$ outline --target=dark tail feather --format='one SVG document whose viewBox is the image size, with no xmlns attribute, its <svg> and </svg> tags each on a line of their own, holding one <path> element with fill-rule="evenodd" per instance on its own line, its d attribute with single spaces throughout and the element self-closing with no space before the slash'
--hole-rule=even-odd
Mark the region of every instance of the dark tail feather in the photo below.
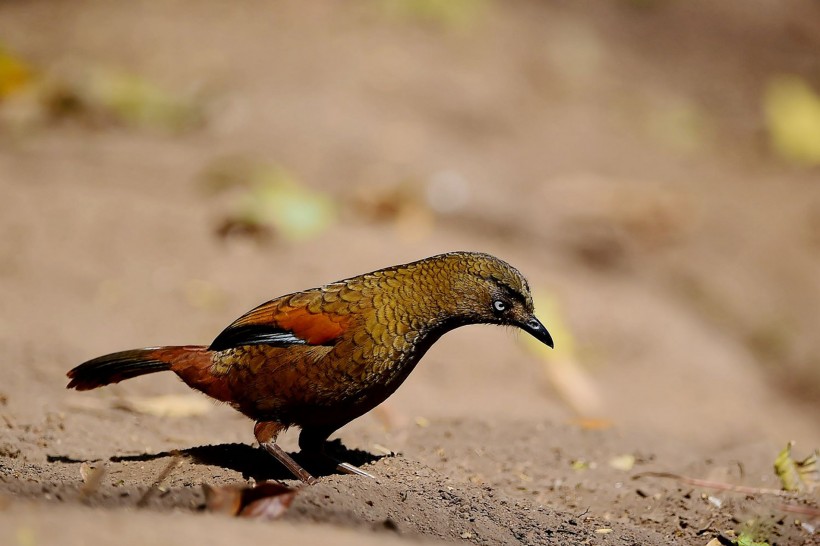
<svg viewBox="0 0 820 546">
<path fill-rule="evenodd" d="M 93 359 L 82 364 L 69 371 L 66 375 L 71 379 L 66 388 L 74 388 L 81 391 L 92 389 L 131 378 L 161 371 L 170 370 L 177 355 L 186 351 L 187 347 L 156 347 L 124 351 L 106 355 Z"/>
</svg>

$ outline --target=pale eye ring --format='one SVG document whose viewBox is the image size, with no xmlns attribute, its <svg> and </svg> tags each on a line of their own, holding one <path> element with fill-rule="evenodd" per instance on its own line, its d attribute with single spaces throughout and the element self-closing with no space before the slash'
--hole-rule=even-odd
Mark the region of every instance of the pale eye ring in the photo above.
<svg viewBox="0 0 820 546">
<path fill-rule="evenodd" d="M 504 301 L 500 300 L 495 300 L 493 303 L 493 309 L 497 312 L 502 312 L 506 311 L 508 307 L 506 303 Z"/>
</svg>

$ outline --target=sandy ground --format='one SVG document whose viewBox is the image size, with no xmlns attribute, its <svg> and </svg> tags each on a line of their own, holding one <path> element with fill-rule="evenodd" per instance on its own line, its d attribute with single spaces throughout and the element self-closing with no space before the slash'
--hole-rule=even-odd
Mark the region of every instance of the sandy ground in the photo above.
<svg viewBox="0 0 820 546">
<path fill-rule="evenodd" d="M 22 131 L 0 125 L 0 320 L 0 544 L 215 543 L 278 539 L 346 544 L 464 541 L 480 544 L 702 544 L 747 522 L 771 544 L 815 544 L 811 518 L 783 510 L 778 497 L 717 491 L 637 474 L 663 471 L 755 487 L 778 488 L 771 462 L 790 439 L 799 457 L 819 446 L 820 194 L 817 170 L 786 165 L 768 150 L 760 109 L 767 78 L 779 73 L 798 74 L 817 84 L 820 16 L 816 2 L 726 2 L 599 3 L 585 10 L 568 2 L 484 2 L 472 22 L 447 25 L 398 14 L 377 3 L 223 2 L 117 3 L 6 2 L 0 5 L 2 43 L 50 74 L 78 74 L 87 66 L 126 69 L 181 95 L 195 89 L 205 97 L 206 124 L 181 134 L 81 118 L 47 123 Z M 558 347 L 551 369 L 511 332 L 492 327 L 468 327 L 444 336 L 380 413 L 363 417 L 338 432 L 332 449 L 377 476 L 377 480 L 331 474 L 299 492 L 291 509 L 277 522 L 246 521 L 205 513 L 201 486 L 290 478 L 253 445 L 251 422 L 216 404 L 184 417 L 160 416 L 122 407 L 137 398 L 188 394 L 183 384 L 161 373 L 90 393 L 67 392 L 64 373 L 79 362 L 106 352 L 147 345 L 207 343 L 231 320 L 267 298 L 456 248 L 492 252 L 517 266 L 554 311 L 545 310 Z M 226 155 L 284 167 L 306 186 L 329 193 L 339 210 L 336 222 L 316 237 L 300 241 L 215 236 L 233 197 L 204 191 L 204 172 Z M 404 189 L 411 197 L 389 201 L 400 208 L 455 173 L 470 199 L 449 214 L 411 207 L 385 216 L 367 214 L 366 196 Z M 577 364 L 587 399 L 549 379 L 563 360 Z M 107 467 L 100 487 L 83 494 L 81 468 L 85 462 Z M 139 502 L 177 451 L 183 459 L 148 502 Z M 615 469 L 612 459 L 633 455 L 633 468 Z M 817 495 L 787 501 L 817 510 Z M 295 434 L 288 433 L 283 445 L 295 451 Z"/>
</svg>

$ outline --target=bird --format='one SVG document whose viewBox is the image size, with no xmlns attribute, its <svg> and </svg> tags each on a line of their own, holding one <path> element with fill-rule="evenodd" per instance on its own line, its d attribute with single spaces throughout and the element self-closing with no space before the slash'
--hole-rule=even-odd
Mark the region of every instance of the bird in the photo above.
<svg viewBox="0 0 820 546">
<path fill-rule="evenodd" d="M 273 299 L 254 308 L 225 328 L 208 346 L 198 345 L 151 347 L 117 352 L 94 358 L 68 371 L 68 388 L 84 391 L 147 374 L 171 370 L 188 386 L 229 405 L 254 421 L 254 435 L 259 444 L 305 484 L 315 484 L 317 479 L 276 443 L 279 435 L 290 427 L 300 427 L 299 448 L 303 456 L 334 465 L 343 472 L 373 477 L 370 473 L 325 454 L 324 446 L 330 434 L 384 402 L 403 382 L 428 350 L 444 333 L 469 324 L 495 324 L 520 328 L 548 346 L 554 347 L 552 336 L 535 315 L 532 295 L 525 276 L 506 262 L 487 253 L 459 251 L 441 254 L 409 263 L 392 266 Z"/>
</svg>

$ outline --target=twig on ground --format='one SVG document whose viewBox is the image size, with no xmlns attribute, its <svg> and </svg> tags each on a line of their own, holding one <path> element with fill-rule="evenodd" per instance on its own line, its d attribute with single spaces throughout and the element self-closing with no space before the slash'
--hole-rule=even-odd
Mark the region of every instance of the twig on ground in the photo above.
<svg viewBox="0 0 820 546">
<path fill-rule="evenodd" d="M 161 471 L 148 490 L 141 496 L 136 505 L 138 507 L 144 507 L 147 503 L 159 489 L 161 485 L 181 463 L 183 459 L 181 455 L 177 450 L 171 451 L 172 459 L 165 468 Z"/>
<path fill-rule="evenodd" d="M 689 477 L 667 472 L 643 472 L 632 477 L 633 480 L 645 477 L 655 477 L 672 479 L 689 485 L 713 489 L 723 490 L 749 494 L 754 494 L 773 495 L 783 497 L 794 498 L 798 496 L 795 493 L 782 490 L 766 488 L 760 488 L 726 483 Z"/>
<path fill-rule="evenodd" d="M 793 513 L 815 517 L 820 517 L 820 509 L 807 506 L 802 506 L 791 504 L 786 503 L 782 503 L 777 506 L 780 510 Z"/>
</svg>

